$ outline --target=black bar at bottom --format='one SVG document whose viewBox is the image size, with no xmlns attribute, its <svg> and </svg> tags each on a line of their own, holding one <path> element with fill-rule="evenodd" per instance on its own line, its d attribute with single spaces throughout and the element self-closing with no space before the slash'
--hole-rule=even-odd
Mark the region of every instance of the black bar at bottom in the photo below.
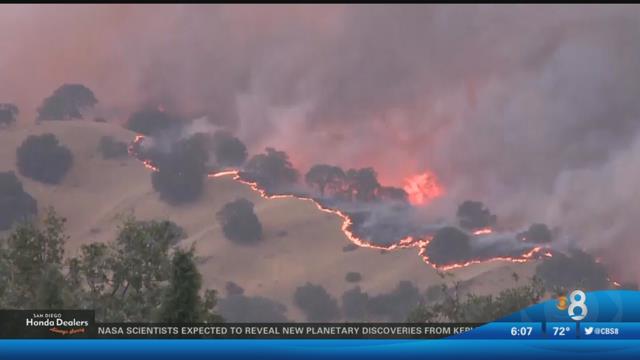
<svg viewBox="0 0 640 360">
<path fill-rule="evenodd" d="M 396 324 L 386 323 L 291 323 L 265 324 L 127 324 L 97 324 L 96 334 L 97 338 L 153 338 L 157 339 L 170 338 L 244 339 L 433 339 L 444 338 L 470 330 L 482 324 L 412 324 L 400 323 Z"/>
</svg>

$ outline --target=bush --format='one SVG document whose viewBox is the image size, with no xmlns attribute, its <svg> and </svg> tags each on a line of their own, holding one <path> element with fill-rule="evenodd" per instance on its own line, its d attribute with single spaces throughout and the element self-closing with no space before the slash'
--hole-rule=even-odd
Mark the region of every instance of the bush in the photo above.
<svg viewBox="0 0 640 360">
<path fill-rule="evenodd" d="M 13 104 L 3 103 L 5 104 L 0 104 L 0 126 L 8 126 L 14 123 L 19 112 L 18 107 Z"/>
<path fill-rule="evenodd" d="M 65 84 L 55 90 L 52 95 L 44 99 L 42 104 L 38 109 L 38 120 L 59 120 L 82 119 L 82 111 L 93 106 L 98 102 L 91 90 L 83 85 L 79 84 Z"/>
<path fill-rule="evenodd" d="M 206 163 L 208 159 L 206 151 L 195 141 L 189 139 L 176 144 L 171 152 L 158 157 L 155 162 L 158 170 L 151 174 L 153 188 L 160 193 L 160 198 L 170 204 L 176 205 L 197 200 L 201 195 L 203 191 L 204 182 L 206 175 Z"/>
<path fill-rule="evenodd" d="M 306 284 L 297 288 L 294 294 L 294 304 L 300 308 L 305 314 L 308 321 L 313 322 L 321 322 L 334 320 L 339 318 L 340 314 L 340 310 L 338 306 L 337 300 L 332 297 L 322 286 L 309 283 Z"/>
<path fill-rule="evenodd" d="M 223 229 L 225 236 L 230 240 L 239 244 L 253 244 L 259 242 L 262 238 L 262 226 L 258 218 L 254 212 L 254 204 L 248 200 L 244 199 L 238 199 L 225 205 L 217 214 L 217 218 Z"/>
<path fill-rule="evenodd" d="M 122 157 L 128 155 L 128 147 L 125 142 L 119 141 L 110 136 L 102 136 L 98 146 L 98 150 L 101 154 L 104 159 L 110 159 Z"/>
<path fill-rule="evenodd" d="M 14 172 L 0 172 L 0 230 L 8 230 L 15 222 L 26 221 L 37 214 L 37 202 L 31 195 L 24 191 L 22 184 L 16 176 Z"/>
<path fill-rule="evenodd" d="M 58 184 L 70 169 L 72 167 L 73 157 L 71 151 L 66 147 L 60 144 L 56 136 L 52 134 L 49 133 L 41 135 L 31 135 L 17 148 L 17 166 L 20 173 L 22 175 L 41 182 L 49 184 Z"/>
</svg>

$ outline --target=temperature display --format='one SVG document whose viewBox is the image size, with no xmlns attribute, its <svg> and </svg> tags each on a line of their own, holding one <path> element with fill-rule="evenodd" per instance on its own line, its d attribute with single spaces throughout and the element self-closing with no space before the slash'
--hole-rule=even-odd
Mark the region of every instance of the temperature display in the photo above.
<svg viewBox="0 0 640 360">
<path fill-rule="evenodd" d="M 576 323 L 557 323 L 551 322 L 546 324 L 546 336 L 549 338 L 577 338 Z"/>
</svg>

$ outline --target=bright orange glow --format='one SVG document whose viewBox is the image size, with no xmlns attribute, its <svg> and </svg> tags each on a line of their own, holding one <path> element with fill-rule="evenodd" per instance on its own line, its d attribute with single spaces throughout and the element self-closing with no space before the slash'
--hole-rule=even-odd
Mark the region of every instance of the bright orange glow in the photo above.
<svg viewBox="0 0 640 360">
<path fill-rule="evenodd" d="M 414 205 L 423 205 L 440 196 L 444 193 L 444 190 L 433 173 L 427 171 L 421 174 L 415 175 L 405 179 L 405 184 L 403 188 L 408 194 L 410 203 Z"/>
<path fill-rule="evenodd" d="M 475 236 L 481 235 L 485 235 L 493 233 L 493 230 L 490 228 L 482 228 L 484 229 L 480 229 L 473 232 L 473 235 L 477 235 Z"/>
<path fill-rule="evenodd" d="M 516 257 L 496 257 L 487 259 L 479 260 L 471 260 L 464 263 L 451 264 L 447 265 L 438 265 L 432 264 L 426 254 L 426 250 L 428 246 L 428 242 L 421 250 L 420 254 L 425 262 L 430 265 L 439 270 L 448 271 L 466 267 L 476 264 L 492 262 L 497 261 L 507 261 L 515 263 L 523 263 L 540 258 L 541 253 L 544 249 L 541 247 L 536 247 L 525 253 Z M 546 253 L 542 253 L 542 255 L 546 256 Z"/>
<path fill-rule="evenodd" d="M 139 160 L 143 163 L 145 167 L 153 171 L 159 171 L 158 167 L 153 164 L 150 160 L 141 158 L 141 156 L 136 152 L 136 148 L 140 146 L 142 146 L 141 145 L 145 138 L 143 135 L 137 135 L 134 140 L 129 146 L 128 149 L 128 153 Z"/>
</svg>

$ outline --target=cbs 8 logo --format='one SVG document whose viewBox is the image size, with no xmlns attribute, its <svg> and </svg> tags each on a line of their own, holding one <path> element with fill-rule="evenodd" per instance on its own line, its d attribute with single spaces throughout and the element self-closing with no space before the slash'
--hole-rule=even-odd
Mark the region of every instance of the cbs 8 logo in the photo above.
<svg viewBox="0 0 640 360">
<path fill-rule="evenodd" d="M 588 309 L 585 303 L 586 299 L 586 295 L 583 291 L 579 290 L 574 290 L 569 297 L 570 303 L 568 309 L 568 313 L 571 318 L 576 321 L 579 321 L 584 319 L 588 313 Z M 579 309 L 578 314 L 576 314 L 576 308 Z"/>
</svg>

